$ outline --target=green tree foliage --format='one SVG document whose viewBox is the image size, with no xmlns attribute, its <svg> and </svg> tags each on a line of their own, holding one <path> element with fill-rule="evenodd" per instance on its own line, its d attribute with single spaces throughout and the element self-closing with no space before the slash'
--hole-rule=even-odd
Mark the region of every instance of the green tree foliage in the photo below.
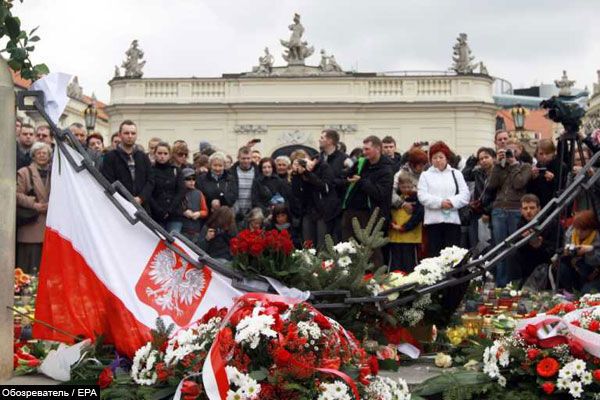
<svg viewBox="0 0 600 400">
<path fill-rule="evenodd" d="M 21 23 L 20 19 L 12 14 L 13 0 L 0 0 L 0 40 L 6 36 L 8 39 L 5 49 L 0 50 L 0 53 L 8 53 L 7 63 L 15 71 L 20 71 L 22 78 L 34 81 L 43 75 L 49 72 L 48 67 L 44 64 L 33 65 L 30 59 L 30 53 L 34 51 L 35 47 L 34 43 L 40 40 L 40 37 L 34 34 L 39 27 L 34 28 L 28 33 L 21 29 Z"/>
</svg>

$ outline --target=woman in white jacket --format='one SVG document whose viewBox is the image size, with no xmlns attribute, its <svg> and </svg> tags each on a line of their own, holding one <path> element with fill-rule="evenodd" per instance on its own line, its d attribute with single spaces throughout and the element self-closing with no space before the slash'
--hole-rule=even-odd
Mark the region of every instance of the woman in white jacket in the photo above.
<svg viewBox="0 0 600 400">
<path fill-rule="evenodd" d="M 459 245 L 461 236 L 459 209 L 469 204 L 470 196 L 468 187 L 461 172 L 451 167 L 448 163 L 451 153 L 450 149 L 445 143 L 440 141 L 433 144 L 430 149 L 431 168 L 421 174 L 418 184 L 418 197 L 425 210 L 424 221 L 427 236 L 429 257 L 438 256 L 441 250 L 452 245 Z"/>
</svg>

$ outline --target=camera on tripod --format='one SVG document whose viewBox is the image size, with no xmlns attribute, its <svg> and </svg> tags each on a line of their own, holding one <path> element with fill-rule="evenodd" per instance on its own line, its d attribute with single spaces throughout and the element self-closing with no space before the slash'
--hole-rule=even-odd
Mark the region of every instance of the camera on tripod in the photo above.
<svg viewBox="0 0 600 400">
<path fill-rule="evenodd" d="M 562 124 L 567 134 L 576 135 L 580 127 L 582 118 L 586 112 L 582 107 L 575 103 L 568 103 L 562 100 L 558 96 L 554 96 L 549 99 L 545 100 L 540 103 L 541 107 L 548 110 L 547 117 L 554 121 Z"/>
</svg>

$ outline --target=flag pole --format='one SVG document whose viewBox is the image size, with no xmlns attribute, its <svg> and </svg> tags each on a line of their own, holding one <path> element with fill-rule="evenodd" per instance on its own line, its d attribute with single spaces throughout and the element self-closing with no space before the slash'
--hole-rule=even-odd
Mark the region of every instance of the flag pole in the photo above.
<svg viewBox="0 0 600 400">
<path fill-rule="evenodd" d="M 82 337 L 74 335 L 61 329 L 55 327 L 48 323 L 35 318 L 33 318 L 26 314 L 10 306 L 5 307 L 22 316 L 27 318 L 33 322 L 38 323 L 61 334 L 69 337 L 77 341 L 81 341 Z"/>
</svg>

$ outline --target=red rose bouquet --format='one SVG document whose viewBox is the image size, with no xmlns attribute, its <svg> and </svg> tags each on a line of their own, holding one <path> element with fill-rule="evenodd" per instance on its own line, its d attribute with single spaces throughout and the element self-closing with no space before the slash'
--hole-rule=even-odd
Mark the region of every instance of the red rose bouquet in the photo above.
<svg viewBox="0 0 600 400">
<path fill-rule="evenodd" d="M 294 247 L 290 234 L 285 230 L 280 232 L 277 230 L 249 230 L 247 229 L 242 231 L 234 238 L 230 242 L 230 249 L 233 256 L 233 267 L 242 271 L 255 274 L 269 276 L 280 279 L 292 273 L 293 267 L 292 259 L 290 255 Z"/>
</svg>

